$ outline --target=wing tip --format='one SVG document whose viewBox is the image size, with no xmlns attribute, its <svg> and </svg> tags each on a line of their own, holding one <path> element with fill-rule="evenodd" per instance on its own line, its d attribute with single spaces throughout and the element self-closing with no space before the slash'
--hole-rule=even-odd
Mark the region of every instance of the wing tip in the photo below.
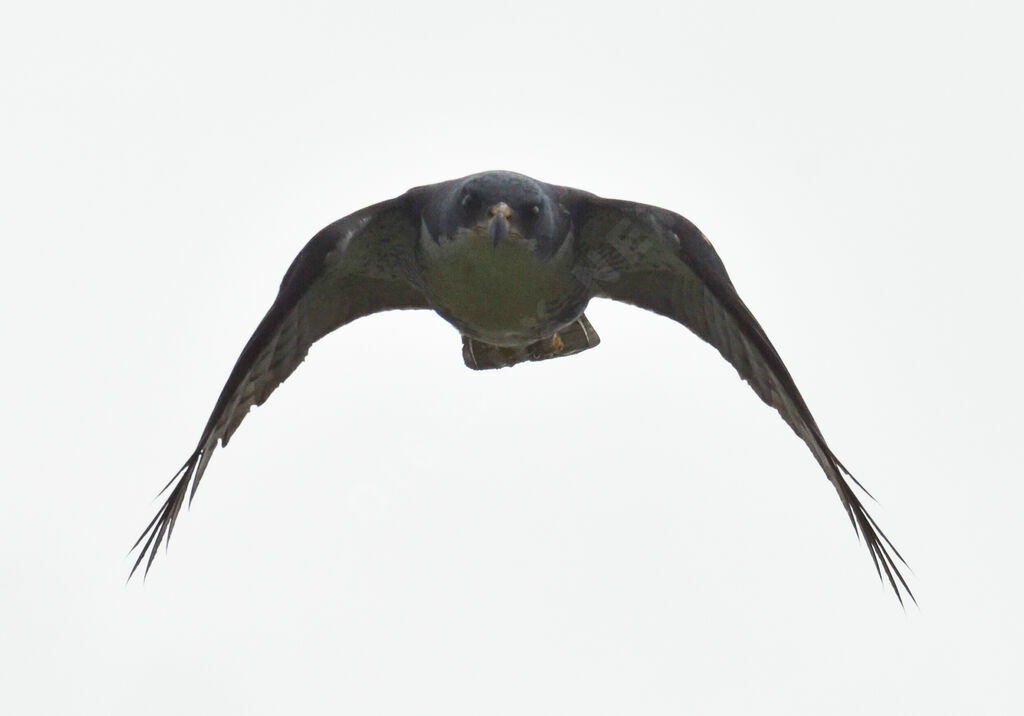
<svg viewBox="0 0 1024 716">
<path fill-rule="evenodd" d="M 902 607 L 906 610 L 905 596 L 917 607 L 919 604 L 900 568 L 897 561 L 913 574 L 913 569 L 863 505 L 847 482 L 841 478 L 839 493 L 859 539 L 863 540 L 868 550 L 880 580 L 883 584 L 888 583 Z M 848 477 L 873 500 L 875 499 L 848 470 L 844 465 L 832 456 L 838 475 Z"/>
<path fill-rule="evenodd" d="M 190 503 L 213 450 L 213 446 L 201 446 L 195 450 L 160 492 L 158 497 L 171 489 L 163 504 L 132 546 L 128 554 L 138 550 L 138 554 L 129 573 L 126 583 L 130 582 L 145 561 L 145 567 L 142 571 L 143 582 L 146 579 L 161 545 L 167 549 L 177 518 L 188 494 Z"/>
</svg>

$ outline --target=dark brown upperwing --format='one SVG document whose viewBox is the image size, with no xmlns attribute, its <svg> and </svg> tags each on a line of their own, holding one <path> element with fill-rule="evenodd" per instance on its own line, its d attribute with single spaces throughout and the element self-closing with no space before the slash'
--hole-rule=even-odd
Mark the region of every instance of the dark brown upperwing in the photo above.
<svg viewBox="0 0 1024 716">
<path fill-rule="evenodd" d="M 798 436 L 804 440 L 838 493 L 856 531 L 863 537 L 880 577 L 883 572 L 902 604 L 902 591 L 914 598 L 895 561 L 906 563 L 863 506 L 845 477 L 864 489 L 832 453 L 785 365 L 756 319 L 737 294 L 719 256 L 704 235 L 686 218 L 661 208 L 624 201 L 610 200 L 570 190 L 563 200 L 573 212 L 578 244 L 578 272 L 590 283 L 595 294 L 643 307 L 678 321 L 713 346 L 729 361 L 763 401 L 777 410 Z"/>
<path fill-rule="evenodd" d="M 425 298 L 415 283 L 413 250 L 420 225 L 409 194 L 368 207 L 331 224 L 316 234 L 297 255 L 283 278 L 277 298 L 244 347 L 223 388 L 194 452 L 163 490 L 171 490 L 161 508 L 132 548 L 141 548 L 131 571 L 132 575 L 145 559 L 147 573 L 162 542 L 169 539 L 187 493 L 191 501 L 218 441 L 225 446 L 252 406 L 261 404 L 298 367 L 315 341 L 352 320 L 383 310 L 428 307 Z"/>
</svg>

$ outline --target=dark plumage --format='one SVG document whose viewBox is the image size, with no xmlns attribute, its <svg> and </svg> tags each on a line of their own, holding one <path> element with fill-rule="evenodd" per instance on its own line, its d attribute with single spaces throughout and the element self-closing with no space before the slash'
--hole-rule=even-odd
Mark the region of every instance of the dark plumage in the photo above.
<svg viewBox="0 0 1024 716">
<path fill-rule="evenodd" d="M 463 336 L 463 359 L 471 369 L 488 369 L 565 356 L 596 346 L 600 340 L 583 313 L 591 297 L 606 297 L 640 306 L 678 321 L 720 351 L 765 403 L 775 408 L 811 451 L 835 489 L 856 531 L 864 539 L 879 575 L 886 578 L 902 603 L 902 592 L 913 598 L 896 562 L 904 560 L 868 514 L 846 477 L 858 484 L 831 451 L 781 358 L 734 288 L 717 253 L 701 232 L 681 215 L 653 206 L 601 198 L 578 190 L 546 184 L 511 172 L 488 172 L 410 190 L 400 197 L 363 209 L 322 229 L 299 253 L 283 278 L 278 296 L 239 356 L 193 453 L 167 485 L 168 498 L 134 546 L 140 549 L 132 573 L 145 561 L 147 572 L 161 543 L 169 538 L 186 497 L 192 499 L 217 444 L 225 445 L 252 406 L 261 404 L 293 372 L 316 340 L 358 317 L 390 309 L 431 308 L 456 327 Z"/>
</svg>

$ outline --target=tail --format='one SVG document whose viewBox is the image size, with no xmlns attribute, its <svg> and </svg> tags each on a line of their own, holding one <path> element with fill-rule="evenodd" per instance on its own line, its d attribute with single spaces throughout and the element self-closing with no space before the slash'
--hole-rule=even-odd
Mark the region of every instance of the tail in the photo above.
<svg viewBox="0 0 1024 716">
<path fill-rule="evenodd" d="M 463 356 L 465 364 L 471 369 L 480 370 L 507 367 L 526 361 L 536 361 L 572 355 L 596 346 L 600 343 L 600 338 L 590 323 L 583 314 L 578 319 L 549 337 L 521 347 L 495 346 L 464 335 L 463 340 Z"/>
</svg>

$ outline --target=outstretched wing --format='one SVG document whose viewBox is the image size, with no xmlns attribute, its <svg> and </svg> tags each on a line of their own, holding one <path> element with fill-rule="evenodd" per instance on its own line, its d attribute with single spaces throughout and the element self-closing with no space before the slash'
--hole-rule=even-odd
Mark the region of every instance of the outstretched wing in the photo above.
<svg viewBox="0 0 1024 716">
<path fill-rule="evenodd" d="M 602 198 L 570 190 L 566 202 L 573 210 L 578 243 L 578 272 L 591 285 L 594 294 L 633 304 L 677 320 L 716 348 L 730 362 L 764 402 L 776 409 L 797 435 L 803 439 L 834 486 L 858 534 L 863 537 L 880 577 L 884 573 L 902 604 L 901 589 L 914 598 L 895 561 L 906 563 L 866 510 L 846 480 L 847 476 L 863 489 L 831 451 L 785 365 L 756 319 L 737 294 L 717 253 L 705 237 L 691 222 L 672 212 L 651 206 Z"/>
<path fill-rule="evenodd" d="M 419 225 L 409 194 L 361 210 L 331 224 L 316 234 L 297 255 L 282 280 L 278 296 L 243 349 L 219 397 L 194 452 L 163 490 L 170 490 L 165 502 L 132 549 L 141 548 L 132 570 L 132 575 L 145 559 L 147 573 L 162 542 L 169 539 L 186 496 L 193 497 L 218 441 L 225 446 L 252 406 L 261 404 L 302 362 L 312 344 L 326 334 L 359 317 L 385 310 L 428 306 L 413 277 L 414 248 Z"/>
</svg>

